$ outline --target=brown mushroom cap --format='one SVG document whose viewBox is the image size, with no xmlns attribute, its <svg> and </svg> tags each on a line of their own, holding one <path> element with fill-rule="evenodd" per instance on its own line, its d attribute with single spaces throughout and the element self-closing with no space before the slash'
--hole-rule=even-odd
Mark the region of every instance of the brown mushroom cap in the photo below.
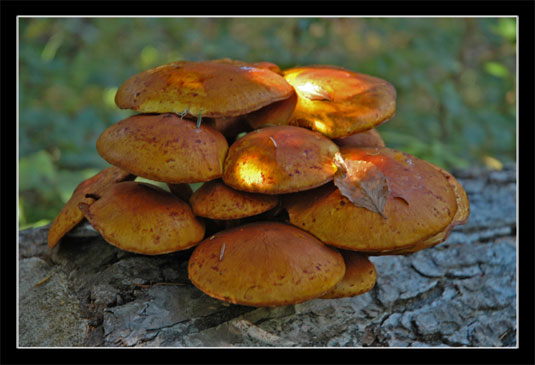
<svg viewBox="0 0 535 365">
<path fill-rule="evenodd" d="M 315 130 L 331 138 L 345 137 L 377 126 L 392 117 L 395 113 L 396 95 L 395 88 L 387 81 L 374 77 L 350 71 L 339 67 L 320 65 L 296 67 L 284 71 L 284 78 L 296 89 L 298 96 L 298 102 L 290 123 Z"/>
<path fill-rule="evenodd" d="M 91 204 L 81 203 L 80 208 L 90 223 L 102 236 L 109 243 L 123 250 L 143 254 L 152 255 L 168 253 L 187 249 L 193 246 L 203 239 L 205 231 L 204 225 L 196 219 L 189 205 L 165 190 L 153 185 L 131 181 L 119 183 L 109 187 L 101 193 L 100 198 Z"/>
<path fill-rule="evenodd" d="M 352 251 L 340 250 L 346 266 L 346 271 L 343 279 L 337 283 L 335 287 L 320 298 L 324 299 L 332 299 L 357 296 L 371 290 L 375 284 L 377 275 L 375 267 L 366 255 Z"/>
<path fill-rule="evenodd" d="M 97 151 L 105 160 L 112 164 L 139 176 L 152 180 L 170 183 L 190 183 L 207 181 L 221 177 L 223 170 L 223 162 L 228 148 L 228 144 L 224 136 L 219 132 L 208 126 L 202 125 L 198 128 L 194 122 L 183 119 L 174 114 L 162 114 L 160 115 L 135 115 L 114 124 L 105 130 L 99 137 L 97 141 Z"/>
<path fill-rule="evenodd" d="M 294 90 L 280 75 L 264 67 L 256 67 L 251 64 L 243 65 L 234 64 L 230 62 L 198 61 L 179 61 L 160 66 L 135 75 L 124 82 L 118 90 L 115 99 L 117 106 L 122 109 L 131 109 L 144 113 L 181 113 L 185 111 L 191 115 L 215 118 L 236 116 L 252 112 L 274 102 L 288 98 Z"/>
<path fill-rule="evenodd" d="M 278 196 L 249 193 L 235 190 L 227 186 L 220 180 L 214 180 L 203 184 L 191 197 L 190 202 L 193 211 L 196 215 L 212 219 L 225 220 L 237 219 L 260 214 L 273 208 L 278 204 L 279 200 Z"/>
<path fill-rule="evenodd" d="M 452 221 L 446 229 L 431 237 L 404 249 L 401 249 L 389 252 L 383 252 L 384 255 L 401 254 L 410 254 L 431 247 L 443 242 L 448 238 L 452 230 L 455 226 L 465 224 L 469 218 L 470 210 L 470 204 L 466 193 L 463 187 L 455 177 L 445 170 L 435 165 L 428 163 L 428 164 L 436 169 L 446 177 L 455 194 L 457 203 L 457 209 L 454 217 Z"/>
<path fill-rule="evenodd" d="M 82 221 L 84 217 L 78 206 L 81 203 L 91 203 L 95 200 L 90 197 L 86 197 L 87 194 L 97 194 L 110 185 L 127 180 L 133 180 L 136 176 L 115 166 L 112 166 L 104 169 L 92 177 L 80 183 L 74 191 L 71 197 L 56 217 L 51 226 L 48 233 L 48 245 L 51 249 L 57 244 L 62 237 Z"/>
<path fill-rule="evenodd" d="M 291 96 L 284 100 L 273 103 L 263 108 L 244 116 L 244 118 L 253 129 L 256 129 L 268 126 L 284 125 L 288 125 L 297 103 L 297 95 L 294 91 Z"/>
<path fill-rule="evenodd" d="M 382 138 L 375 128 L 373 128 L 366 131 L 360 132 L 347 137 L 339 138 L 332 140 L 340 147 L 385 147 L 385 144 Z"/>
<path fill-rule="evenodd" d="M 408 154 L 384 147 L 386 148 L 341 148 L 343 160 L 366 161 L 371 163 L 386 176 L 390 192 L 386 197 L 383 215 L 365 208 L 357 206 L 344 196 L 334 184 L 327 184 L 317 189 L 287 196 L 283 202 L 289 214 L 290 223 L 311 233 L 327 244 L 345 249 L 378 254 L 382 252 L 411 246 L 417 242 L 427 239 L 444 230 L 452 221 L 457 209 L 456 197 L 447 178 L 428 163 Z"/>
<path fill-rule="evenodd" d="M 189 261 L 188 268 L 189 277 L 194 285 L 209 296 L 236 304 L 255 306 L 279 306 L 298 303 L 321 296 L 341 280 L 345 272 L 344 260 L 338 251 L 328 247 L 311 235 L 293 226 L 276 222 L 256 222 L 220 232 L 201 242 L 195 249 Z"/>
<path fill-rule="evenodd" d="M 326 183 L 331 180 L 336 169 L 333 160 L 335 153 L 339 151 L 338 147 L 332 141 L 318 133 L 306 129 L 293 126 L 277 126 L 263 128 L 249 133 L 232 144 L 226 157 L 224 165 L 223 180 L 225 184 L 237 190 L 267 194 L 281 194 L 310 189 Z"/>
</svg>

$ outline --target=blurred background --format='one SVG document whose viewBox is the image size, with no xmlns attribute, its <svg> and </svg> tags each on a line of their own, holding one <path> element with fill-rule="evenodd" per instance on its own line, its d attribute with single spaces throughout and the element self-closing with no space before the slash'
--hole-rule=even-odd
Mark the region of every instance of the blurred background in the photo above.
<svg viewBox="0 0 535 365">
<path fill-rule="evenodd" d="M 480 166 L 495 169 L 516 161 L 516 18 L 19 18 L 19 229 L 43 225 L 52 221 L 80 182 L 109 165 L 98 155 L 95 145 L 99 134 L 110 125 L 135 113 L 118 109 L 114 103 L 115 91 L 127 78 L 146 69 L 177 60 L 204 60 L 228 57 L 245 61 L 271 61 L 283 68 L 311 64 L 332 64 L 384 79 L 393 84 L 398 92 L 396 115 L 377 129 L 388 146 L 410 153 L 450 170 Z"/>
</svg>

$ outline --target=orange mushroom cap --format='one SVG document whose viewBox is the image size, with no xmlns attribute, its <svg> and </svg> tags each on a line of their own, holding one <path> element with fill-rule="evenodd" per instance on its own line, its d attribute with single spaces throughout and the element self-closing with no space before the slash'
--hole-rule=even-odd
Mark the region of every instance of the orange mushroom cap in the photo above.
<svg viewBox="0 0 535 365">
<path fill-rule="evenodd" d="M 332 140 L 340 147 L 385 147 L 385 144 L 382 138 L 376 129 L 374 128 L 365 131 L 356 133 L 347 137 L 339 138 Z"/>
<path fill-rule="evenodd" d="M 418 242 L 429 238 L 443 231 L 452 222 L 457 210 L 456 196 L 446 178 L 428 163 L 408 154 L 387 148 L 357 148 L 352 147 L 340 149 L 344 160 L 360 161 L 372 164 L 386 177 L 389 189 L 382 215 L 369 209 L 354 204 L 333 184 L 327 184 L 317 189 L 290 195 L 283 200 L 283 204 L 287 209 L 291 223 L 313 234 L 327 244 L 345 249 L 376 254 L 386 251 L 409 247 Z"/>
<path fill-rule="evenodd" d="M 375 266 L 370 261 L 366 255 L 354 251 L 340 250 L 345 262 L 346 270 L 345 274 L 342 280 L 338 282 L 334 288 L 321 297 L 323 299 L 332 299 L 357 296 L 371 290 L 375 284 L 377 276 Z"/>
<path fill-rule="evenodd" d="M 256 222 L 220 232 L 201 242 L 195 249 L 189 261 L 188 268 L 189 277 L 194 285 L 209 296 L 236 304 L 255 306 L 279 306 L 298 303 L 321 296 L 336 285 L 343 277 L 345 272 L 344 260 L 338 251 L 328 247 L 311 235 L 293 226 L 276 222 Z"/>
<path fill-rule="evenodd" d="M 337 167 L 333 163 L 333 157 L 339 150 L 335 143 L 322 135 L 303 128 L 292 126 L 276 126 L 259 129 L 249 133 L 232 144 L 226 157 L 224 165 L 223 180 L 225 184 L 237 190 L 267 194 L 281 194 L 310 189 L 326 183 L 331 180 Z"/>
<path fill-rule="evenodd" d="M 237 219 L 260 214 L 273 208 L 279 203 L 279 198 L 274 195 L 269 195 L 250 193 L 235 190 L 227 186 L 220 180 L 214 180 L 203 184 L 198 190 L 196 190 L 190 198 L 190 203 L 195 214 L 203 217 L 220 220 L 226 220 Z"/>
<path fill-rule="evenodd" d="M 283 77 L 267 68 L 263 63 L 261 68 L 250 64 L 237 64 L 221 61 L 179 61 L 160 66 L 135 75 L 124 82 L 118 90 L 114 100 L 120 109 L 131 109 L 144 113 L 181 113 L 186 112 L 191 115 L 215 118 L 236 116 L 252 112 L 272 103 L 290 97 L 293 90 Z"/>
<path fill-rule="evenodd" d="M 196 219 L 189 205 L 165 190 L 151 184 L 130 181 L 116 184 L 101 192 L 100 198 L 91 204 L 81 203 L 80 208 L 90 223 L 102 236 L 109 243 L 125 251 L 149 255 L 163 254 L 187 249 L 195 245 L 204 238 L 205 229 L 203 224 Z"/>
<path fill-rule="evenodd" d="M 82 202 L 87 203 L 91 203 L 95 200 L 90 197 L 86 197 L 87 194 L 99 194 L 102 190 L 111 185 L 122 181 L 135 179 L 136 176 L 115 166 L 111 166 L 102 170 L 91 178 L 85 180 L 78 185 L 70 198 L 56 217 L 51 226 L 48 233 L 48 245 L 51 249 L 57 244 L 62 237 L 82 221 L 84 217 L 78 206 Z"/>
<path fill-rule="evenodd" d="M 454 217 L 452 221 L 446 229 L 433 236 L 404 249 L 401 249 L 389 252 L 388 251 L 381 253 L 385 255 L 396 254 L 410 254 L 436 245 L 445 241 L 449 236 L 452 230 L 455 226 L 465 224 L 469 218 L 470 212 L 470 206 L 468 197 L 463 187 L 455 177 L 445 170 L 435 165 L 428 163 L 428 164 L 436 169 L 445 176 L 455 194 L 457 203 L 457 209 Z"/>
<path fill-rule="evenodd" d="M 223 162 L 228 149 L 228 144 L 225 138 L 221 133 L 206 125 L 201 125 L 198 129 L 194 122 L 180 118 L 174 114 L 160 114 L 158 115 L 135 115 L 114 124 L 105 130 L 99 137 L 97 141 L 97 151 L 108 162 L 134 174 L 151 180 L 177 184 L 207 181 L 221 177 L 223 170 Z"/>
<path fill-rule="evenodd" d="M 395 112 L 396 91 L 392 85 L 384 80 L 374 77 L 350 71 L 340 67 L 319 65 L 290 68 L 283 72 L 285 79 L 296 89 L 298 96 L 298 101 L 293 115 L 289 124 L 305 127 L 319 132 L 331 138 L 338 138 L 348 136 L 374 127 L 391 118 Z"/>
</svg>

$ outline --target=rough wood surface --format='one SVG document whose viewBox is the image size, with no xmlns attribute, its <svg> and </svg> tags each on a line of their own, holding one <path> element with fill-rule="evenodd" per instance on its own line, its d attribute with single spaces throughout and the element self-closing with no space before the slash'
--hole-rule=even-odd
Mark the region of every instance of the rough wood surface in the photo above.
<svg viewBox="0 0 535 365">
<path fill-rule="evenodd" d="M 190 284 L 187 278 L 187 260 L 192 250 L 161 256 L 145 256 L 124 252 L 108 244 L 87 224 L 82 224 L 51 251 L 46 244 L 48 226 L 19 232 L 19 347 L 121 346 L 224 347 L 239 346 L 258 347 L 393 346 L 397 347 L 432 346 L 506 347 L 516 345 L 516 169 L 509 167 L 501 171 L 472 170 L 454 172 L 467 191 L 471 204 L 471 216 L 466 225 L 457 227 L 445 243 L 407 256 L 371 257 L 378 274 L 377 284 L 370 292 L 356 297 L 332 300 L 317 299 L 297 305 L 274 308 L 257 308 L 227 304 L 209 297 Z"/>
</svg>

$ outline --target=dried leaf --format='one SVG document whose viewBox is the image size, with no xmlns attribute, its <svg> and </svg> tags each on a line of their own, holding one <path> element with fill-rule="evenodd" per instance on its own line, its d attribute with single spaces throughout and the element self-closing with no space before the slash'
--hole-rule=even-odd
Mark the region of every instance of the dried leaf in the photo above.
<svg viewBox="0 0 535 365">
<path fill-rule="evenodd" d="M 334 162 L 338 168 L 334 176 L 334 183 L 343 195 L 349 199 L 355 205 L 378 213 L 385 218 L 383 212 L 386 201 L 390 191 L 386 177 L 372 162 L 364 161 L 344 160 L 338 152 L 335 156 Z"/>
</svg>

